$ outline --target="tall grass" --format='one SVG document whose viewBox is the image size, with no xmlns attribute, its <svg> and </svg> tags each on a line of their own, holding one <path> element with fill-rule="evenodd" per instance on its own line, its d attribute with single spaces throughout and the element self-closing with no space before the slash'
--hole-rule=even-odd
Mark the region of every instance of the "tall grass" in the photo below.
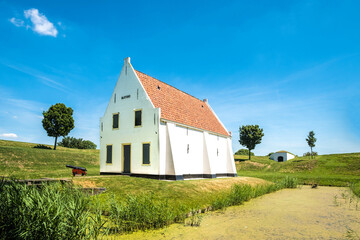
<svg viewBox="0 0 360 240">
<path fill-rule="evenodd" d="M 360 198 L 360 182 L 356 182 L 358 183 L 352 183 L 350 186 L 350 188 L 355 195 Z"/>
<path fill-rule="evenodd" d="M 212 209 L 216 210 L 218 209 L 222 209 L 229 206 L 238 205 L 250 200 L 250 199 L 258 197 L 268 193 L 274 192 L 281 189 L 286 188 L 296 188 L 298 183 L 296 178 L 288 177 L 288 176 L 280 181 L 273 184 L 271 184 L 252 186 L 247 184 L 243 185 L 239 184 L 234 184 L 231 189 L 229 193 L 221 196 L 214 200 L 211 205 Z"/>
<path fill-rule="evenodd" d="M 199 226 L 201 221 L 200 206 L 188 205 L 170 205 L 167 199 L 157 198 L 154 193 L 130 194 L 120 201 L 115 201 L 115 195 L 102 204 L 69 184 L 45 184 L 40 187 L 23 185 L 13 180 L 9 181 L 0 180 L 0 239 L 96 239 L 100 236 L 109 233 L 120 233 L 141 230 L 161 228 L 176 222 L 186 223 L 191 226 Z M 279 183 L 254 186 L 239 184 L 234 184 L 229 192 L 219 192 L 216 200 L 207 205 L 207 209 L 217 210 L 228 206 L 237 205 L 256 197 L 285 188 L 291 188 L 296 187 L 296 179 L 290 178 L 285 178 Z M 105 204 L 108 210 L 107 214 L 102 213 Z M 191 217 L 185 222 L 186 216 Z"/>
<path fill-rule="evenodd" d="M 80 191 L 74 188 L 70 185 L 63 185 L 59 183 L 47 184 L 40 187 L 21 184 L 13 180 L 7 180 L 1 179 L 0 184 L 0 239 L 84 239 L 97 238 L 101 232 L 93 230 L 99 229 L 99 223 L 98 219 L 102 212 L 90 212 L 89 208 L 90 200 L 89 196 L 85 195 Z"/>
<path fill-rule="evenodd" d="M 184 213 L 184 209 L 180 207 L 176 209 L 177 208 L 170 207 L 167 200 L 156 200 L 153 193 L 148 194 L 128 195 L 124 200 L 120 202 L 116 202 L 114 197 L 112 198 L 110 206 L 110 212 L 109 217 L 114 225 L 112 226 L 112 230 L 116 232 L 126 232 L 138 230 L 153 229 L 164 227 L 177 220 L 177 215 L 180 213 Z"/>
</svg>

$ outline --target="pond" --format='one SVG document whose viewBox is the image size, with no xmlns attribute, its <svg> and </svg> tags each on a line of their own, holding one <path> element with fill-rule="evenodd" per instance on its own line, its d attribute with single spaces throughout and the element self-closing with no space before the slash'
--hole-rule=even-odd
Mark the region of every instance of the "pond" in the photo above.
<svg viewBox="0 0 360 240">
<path fill-rule="evenodd" d="M 328 187 L 320 187 L 313 189 L 307 185 L 300 188 L 296 189 L 286 189 L 254 199 L 240 206 L 230 207 L 223 211 L 219 211 L 203 214 L 201 225 L 197 227 L 186 226 L 183 224 L 174 224 L 164 229 L 141 232 L 119 236 L 119 239 L 359 239 L 360 235 L 360 202 L 359 198 L 354 197 L 348 188 Z"/>
</svg>

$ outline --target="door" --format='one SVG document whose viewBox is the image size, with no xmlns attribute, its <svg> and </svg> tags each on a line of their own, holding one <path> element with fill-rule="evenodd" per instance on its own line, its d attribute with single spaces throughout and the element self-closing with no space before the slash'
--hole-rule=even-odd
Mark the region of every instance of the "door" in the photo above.
<svg viewBox="0 0 360 240">
<path fill-rule="evenodd" d="M 283 162 L 283 157 L 281 156 L 278 157 L 278 162 Z"/>
<path fill-rule="evenodd" d="M 130 173 L 130 169 L 131 155 L 131 145 L 129 144 L 125 144 L 127 145 L 123 145 L 123 173 L 128 174 Z"/>
</svg>

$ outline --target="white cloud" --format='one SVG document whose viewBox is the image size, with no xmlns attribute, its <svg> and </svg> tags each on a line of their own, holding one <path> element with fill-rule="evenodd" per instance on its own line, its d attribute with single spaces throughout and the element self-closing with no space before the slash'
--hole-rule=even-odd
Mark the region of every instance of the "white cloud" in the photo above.
<svg viewBox="0 0 360 240">
<path fill-rule="evenodd" d="M 58 32 L 53 23 L 52 23 L 47 19 L 45 15 L 39 13 L 38 9 L 33 8 L 24 11 L 24 16 L 28 19 L 29 17 L 31 21 L 33 24 L 33 28 L 32 26 L 33 31 L 34 31 L 41 35 L 46 35 L 56 37 L 58 33 Z"/>
<path fill-rule="evenodd" d="M 24 26 L 24 21 L 21 19 L 17 19 L 13 17 L 13 19 L 12 17 L 9 21 L 15 25 L 16 27 L 20 27 Z"/>
<path fill-rule="evenodd" d="M 18 138 L 17 134 L 13 133 L 2 133 L 4 134 L 0 134 L 0 137 L 11 138 Z"/>
</svg>

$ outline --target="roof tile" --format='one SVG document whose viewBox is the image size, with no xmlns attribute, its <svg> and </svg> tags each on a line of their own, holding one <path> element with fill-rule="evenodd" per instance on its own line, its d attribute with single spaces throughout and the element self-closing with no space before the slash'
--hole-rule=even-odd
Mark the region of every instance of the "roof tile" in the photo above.
<svg viewBox="0 0 360 240">
<path fill-rule="evenodd" d="M 229 134 L 206 103 L 157 79 L 156 79 L 136 70 L 135 71 L 137 75 L 154 105 L 157 108 L 161 108 L 161 118 L 182 124 L 212 132 L 228 136 Z"/>
</svg>

